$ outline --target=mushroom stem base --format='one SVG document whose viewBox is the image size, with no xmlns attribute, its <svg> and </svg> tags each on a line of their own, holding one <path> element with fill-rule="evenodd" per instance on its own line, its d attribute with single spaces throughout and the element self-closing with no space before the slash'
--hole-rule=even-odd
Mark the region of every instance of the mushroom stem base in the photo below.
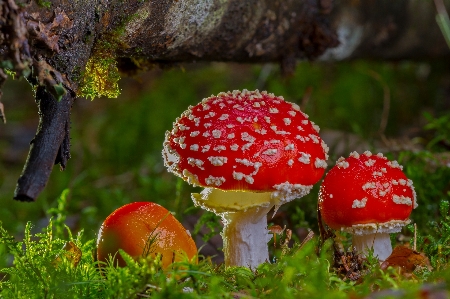
<svg viewBox="0 0 450 299">
<path fill-rule="evenodd" d="M 258 207 L 250 208 L 244 211 L 234 212 L 226 212 L 221 214 L 224 223 L 224 227 L 221 234 L 224 242 L 225 267 L 236 266 L 245 266 L 254 269 L 261 264 L 269 260 L 268 248 L 267 243 L 270 241 L 271 237 L 267 229 L 267 214 L 271 207 Z"/>
<path fill-rule="evenodd" d="M 392 247 L 390 237 L 388 233 L 370 233 L 372 234 L 353 235 L 352 243 L 357 252 L 364 254 L 362 255 L 367 255 L 370 249 L 373 248 L 373 255 L 379 259 L 377 260 L 383 261 L 387 259 L 391 255 L 392 251 Z"/>
</svg>

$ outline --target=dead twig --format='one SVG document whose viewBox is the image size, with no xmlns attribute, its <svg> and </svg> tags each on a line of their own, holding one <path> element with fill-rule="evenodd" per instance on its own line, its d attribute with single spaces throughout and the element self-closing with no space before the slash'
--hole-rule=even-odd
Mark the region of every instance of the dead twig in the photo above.
<svg viewBox="0 0 450 299">
<path fill-rule="evenodd" d="M 360 255 L 354 250 L 347 252 L 343 249 L 342 244 L 335 240 L 334 241 L 333 245 L 334 249 L 334 268 L 336 269 L 337 273 L 343 275 L 345 279 L 349 279 L 352 281 L 357 281 L 362 278 L 364 265 L 364 260 L 361 255 Z"/>
<path fill-rule="evenodd" d="M 322 220 L 320 208 L 318 203 L 317 206 L 318 224 L 320 236 L 320 244 L 319 248 L 324 244 L 327 239 L 334 237 L 334 235 L 332 231 L 327 228 L 324 224 Z"/>
<path fill-rule="evenodd" d="M 4 110 L 4 106 L 3 103 L 0 102 L 0 119 L 2 119 L 4 124 L 6 124 L 6 118 Z M 1 97 L 1 93 L 0 91 L 0 95 Z"/>
<path fill-rule="evenodd" d="M 378 133 L 382 136 L 384 136 L 384 133 L 386 129 L 388 121 L 390 109 L 391 95 L 389 86 L 387 84 L 380 75 L 380 74 L 372 70 L 370 70 L 366 73 L 380 83 L 383 89 L 383 107 Z"/>
<path fill-rule="evenodd" d="M 0 69 L 0 119 L 3 120 L 3 123 L 6 124 L 6 118 L 4 110 L 4 106 L 1 100 L 3 94 L 2 89 L 3 85 L 5 82 L 7 78 L 6 74 L 4 73 L 2 69 Z"/>
<path fill-rule="evenodd" d="M 416 241 L 417 243 L 417 225 L 418 224 L 414 223 L 414 237 L 413 250 L 416 251 L 417 246 L 415 245 L 417 245 Z"/>
<path fill-rule="evenodd" d="M 447 44 L 450 49 L 450 19 L 443 1 L 441 0 L 434 0 L 435 5 L 437 11 L 436 20 L 441 30 Z"/>
<path fill-rule="evenodd" d="M 312 230 L 308 229 L 309 233 L 308 234 L 305 238 L 301 243 L 299 247 L 300 248 L 301 248 L 314 237 L 314 232 Z"/>
<path fill-rule="evenodd" d="M 306 107 L 309 102 L 310 101 L 313 90 L 314 89 L 310 86 L 308 86 L 305 90 L 305 92 L 304 92 L 300 106 L 302 111 L 305 111 L 306 109 Z"/>
</svg>

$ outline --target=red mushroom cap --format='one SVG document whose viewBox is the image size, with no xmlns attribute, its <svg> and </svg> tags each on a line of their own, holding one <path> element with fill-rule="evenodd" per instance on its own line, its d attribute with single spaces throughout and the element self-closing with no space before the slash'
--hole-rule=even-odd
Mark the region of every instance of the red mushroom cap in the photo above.
<svg viewBox="0 0 450 299">
<path fill-rule="evenodd" d="M 281 185 L 290 189 L 296 185 L 308 186 L 317 182 L 323 174 L 326 167 L 327 152 L 328 148 L 318 135 L 319 129 L 300 109 L 298 105 L 284 101 L 284 99 L 265 92 L 243 90 L 224 93 L 204 99 L 201 103 L 188 109 L 175 122 L 172 131 L 166 133 L 163 153 L 165 164 L 169 170 L 185 180 L 196 185 L 219 188 L 225 190 L 273 191 L 279 190 Z"/>
<path fill-rule="evenodd" d="M 106 262 L 109 255 L 114 256 L 119 266 L 127 265 L 118 252 L 120 248 L 136 259 L 144 255 L 147 249 L 151 255 L 162 254 L 162 268 L 167 268 L 172 262 L 181 260 L 181 254 L 185 254 L 191 259 L 195 257 L 197 253 L 197 249 L 195 243 L 189 233 L 175 217 L 165 208 L 155 203 L 149 202 L 134 202 L 123 206 L 117 209 L 108 216 L 103 223 L 99 231 L 97 243 L 97 256 L 98 260 Z M 150 249 L 148 242 L 153 237 L 154 241 Z"/>
<path fill-rule="evenodd" d="M 390 161 L 381 154 L 373 155 L 368 151 L 361 155 L 355 152 L 351 153 L 349 157 L 345 159 L 341 157 L 336 164 L 326 175 L 320 188 L 319 197 L 319 206 L 323 220 L 333 229 L 341 229 L 351 231 L 356 228 L 361 228 L 360 235 L 363 231 L 392 232 L 399 231 L 404 224 L 409 223 L 408 218 L 413 208 L 417 206 L 415 192 L 411 181 L 406 177 L 397 161 Z"/>
</svg>

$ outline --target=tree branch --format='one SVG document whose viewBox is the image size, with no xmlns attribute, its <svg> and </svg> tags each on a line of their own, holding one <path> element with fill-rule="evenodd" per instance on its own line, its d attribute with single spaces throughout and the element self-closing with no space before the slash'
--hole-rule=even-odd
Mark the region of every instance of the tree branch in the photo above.
<svg viewBox="0 0 450 299">
<path fill-rule="evenodd" d="M 16 23 L 20 24 L 20 28 L 26 28 L 27 41 L 30 46 L 31 59 L 27 60 L 33 63 L 32 73 L 24 76 L 36 88 L 35 97 L 40 118 L 38 128 L 35 137 L 30 143 L 30 150 L 22 173 L 18 181 L 14 195 L 14 199 L 22 201 L 34 201 L 46 185 L 54 165 L 59 163 L 63 171 L 70 156 L 70 110 L 76 97 L 75 92 L 78 87 L 77 79 L 89 58 L 96 34 L 95 27 L 99 24 L 95 20 L 98 12 L 97 8 L 102 8 L 94 0 L 89 3 L 58 1 L 53 1 L 51 10 L 43 9 L 34 3 L 16 11 L 15 18 Z M 92 36 L 91 40 L 86 39 L 87 32 Z"/>
<path fill-rule="evenodd" d="M 44 188 L 52 171 L 53 165 L 60 162 L 62 170 L 64 168 L 67 160 L 70 156 L 69 151 L 69 125 L 70 111 L 74 98 L 71 93 L 67 93 L 59 102 L 43 87 L 39 86 L 36 92 L 36 101 L 39 108 L 40 121 L 36 135 L 32 141 L 29 154 L 22 173 L 18 181 L 14 195 L 14 199 L 22 201 L 34 201 Z"/>
</svg>

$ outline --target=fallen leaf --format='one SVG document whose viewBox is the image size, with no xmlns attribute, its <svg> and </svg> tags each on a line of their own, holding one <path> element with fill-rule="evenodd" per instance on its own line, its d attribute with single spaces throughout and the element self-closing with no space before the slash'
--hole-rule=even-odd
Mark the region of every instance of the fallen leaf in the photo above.
<svg viewBox="0 0 450 299">
<path fill-rule="evenodd" d="M 62 249 L 66 251 L 64 254 L 64 257 L 71 262 L 74 267 L 76 267 L 77 266 L 81 259 L 82 253 L 80 249 L 76 246 L 76 244 L 71 241 L 67 241 Z M 57 264 L 61 262 L 61 257 L 57 257 L 54 262 L 55 263 Z"/>
<path fill-rule="evenodd" d="M 428 268 L 431 272 L 432 268 L 428 258 L 424 254 L 411 249 L 406 246 L 401 245 L 396 247 L 395 247 L 392 253 L 381 265 L 381 269 L 387 269 L 389 266 L 394 267 L 400 267 L 404 273 L 411 273 L 419 266 Z"/>
</svg>

